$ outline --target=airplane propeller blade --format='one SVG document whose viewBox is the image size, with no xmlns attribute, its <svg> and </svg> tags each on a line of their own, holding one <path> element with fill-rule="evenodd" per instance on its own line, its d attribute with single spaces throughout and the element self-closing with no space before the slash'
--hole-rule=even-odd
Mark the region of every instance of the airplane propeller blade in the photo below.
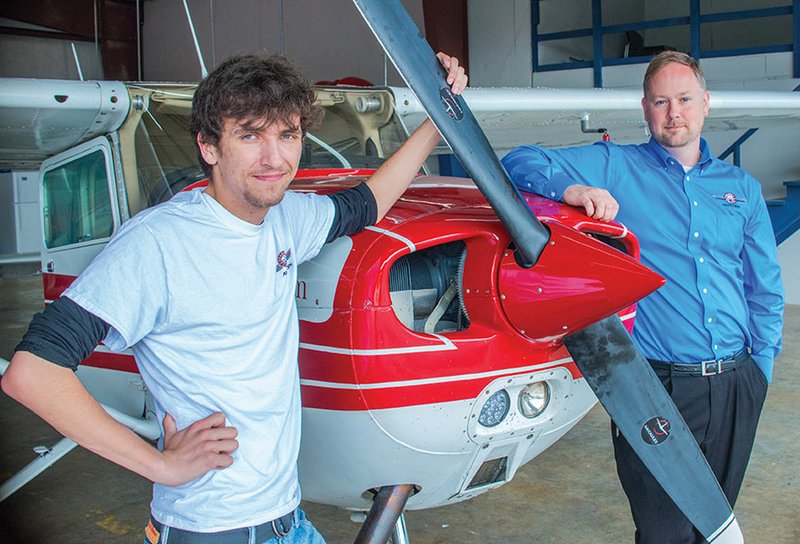
<svg viewBox="0 0 800 544">
<path fill-rule="evenodd" d="M 665 490 L 709 542 L 723 544 L 744 542 L 737 521 L 720 487 L 688 428 L 653 371 L 638 351 L 616 316 L 612 316 L 567 337 L 565 343 L 587 381 L 621 431 Z M 517 247 L 519 265 L 526 267 L 534 265 L 547 244 L 549 233 L 534 217 L 512 184 L 467 105 L 461 97 L 452 95 L 445 81 L 445 73 L 434 53 L 399 0 L 352 0 L 403 77 L 509 232 Z"/>
<path fill-rule="evenodd" d="M 706 540 L 718 544 L 743 542 L 743 536 L 728 501 L 686 423 L 665 391 L 652 368 L 636 347 L 617 315 L 612 315 L 564 338 L 563 342 L 586 380 L 623 435 L 651 473 Z"/>
<path fill-rule="evenodd" d="M 354 0 L 355 4 L 408 85 L 416 95 L 443 136 L 505 226 L 515 243 L 517 261 L 524 267 L 529 267 L 536 263 L 549 238 L 548 230 L 537 220 L 510 181 L 506 172 L 491 150 L 491 146 L 471 111 L 461 96 L 453 95 L 445 81 L 446 73 L 425 39 L 399 1 L 381 2 Z M 495 160 L 486 160 L 481 153 L 474 153 L 479 150 L 488 150 Z"/>
</svg>

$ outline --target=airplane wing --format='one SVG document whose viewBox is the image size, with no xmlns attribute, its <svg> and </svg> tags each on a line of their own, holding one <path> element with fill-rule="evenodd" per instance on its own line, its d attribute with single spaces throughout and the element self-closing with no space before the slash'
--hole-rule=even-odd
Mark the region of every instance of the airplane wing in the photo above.
<svg viewBox="0 0 800 544">
<path fill-rule="evenodd" d="M 463 97 L 495 150 L 502 153 L 522 144 L 533 144 L 548 147 L 559 147 L 590 144 L 599 140 L 598 130 L 607 128 L 614 142 L 640 142 L 647 137 L 646 124 L 643 119 L 641 104 L 642 89 L 567 89 L 545 88 L 467 88 Z M 800 124 L 800 92 L 711 90 L 710 113 L 704 125 L 705 132 Z M 428 117 L 422 105 L 412 91 L 406 88 L 394 87 L 398 114 L 411 131 Z M 581 132 L 582 125 L 591 132 Z"/>
<path fill-rule="evenodd" d="M 624 329 L 616 316 L 611 316 L 565 338 L 565 344 L 579 368 L 605 408 L 644 463 L 678 506 L 710 543 L 742 543 L 743 538 L 732 509 L 692 435 L 669 396 Z M 521 198 L 514 188 L 464 100 L 451 94 L 444 80 L 446 75 L 428 44 L 399 0 L 353 0 L 357 7 L 406 82 L 416 95 L 463 165 L 509 231 L 521 256 L 517 260 L 524 266 L 533 264 L 553 241 L 542 240 L 541 225 L 529 212 L 527 218 L 517 214 Z"/>
<path fill-rule="evenodd" d="M 78 143 L 115 130 L 121 126 L 128 114 L 130 106 L 129 96 L 123 83 L 115 81 L 36 80 L 36 85 L 31 85 L 31 80 L 22 78 L 0 78 L 0 168 L 14 170 L 26 170 L 37 169 L 42 160 L 53 154 L 64 150 Z"/>
<path fill-rule="evenodd" d="M 519 145 L 533 144 L 548 147 L 560 147 L 595 143 L 599 138 L 598 129 L 608 129 L 614 142 L 641 142 L 647 135 L 642 115 L 640 90 L 528 88 L 467 88 L 464 98 L 495 151 L 501 155 Z M 94 137 L 118 129 L 133 108 L 123 82 L 108 81 L 37 80 L 33 87 L 30 79 L 0 77 L 0 170 L 35 170 L 46 157 Z M 711 91 L 711 112 L 704 125 L 705 132 L 800 124 L 800 92 L 732 91 Z M 412 89 L 392 86 L 398 116 L 411 132 L 428 117 Z M 436 153 L 450 153 L 448 146 L 441 146 Z M 582 133 L 582 126 L 591 132 Z"/>
</svg>

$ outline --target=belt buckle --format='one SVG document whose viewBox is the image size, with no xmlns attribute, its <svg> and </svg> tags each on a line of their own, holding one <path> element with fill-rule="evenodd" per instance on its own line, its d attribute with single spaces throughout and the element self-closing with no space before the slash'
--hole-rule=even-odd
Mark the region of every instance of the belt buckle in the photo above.
<svg viewBox="0 0 800 544">
<path fill-rule="evenodd" d="M 288 535 L 291 531 L 293 527 L 293 523 L 290 522 L 287 530 L 284 524 L 284 519 L 288 516 L 283 516 L 280 518 L 278 518 L 270 522 L 272 529 L 276 536 L 281 537 Z M 289 515 L 293 516 L 293 513 Z"/>
<path fill-rule="evenodd" d="M 713 360 L 701 361 L 701 375 L 705 377 L 720 374 L 722 365 L 721 364 L 722 360 L 713 359 Z"/>
</svg>

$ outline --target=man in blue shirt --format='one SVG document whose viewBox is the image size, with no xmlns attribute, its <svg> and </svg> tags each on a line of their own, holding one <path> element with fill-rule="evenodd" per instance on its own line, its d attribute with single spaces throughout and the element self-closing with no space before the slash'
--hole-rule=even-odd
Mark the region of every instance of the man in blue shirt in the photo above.
<svg viewBox="0 0 800 544">
<path fill-rule="evenodd" d="M 642 107 L 652 137 L 647 144 L 622 146 L 604 142 L 589 146 L 552 150 L 530 146 L 514 149 L 502 161 L 518 188 L 584 208 L 587 215 L 603 221 L 619 220 L 639 237 L 642 262 L 667 278 L 665 286 L 639 302 L 633 338 L 680 409 L 732 505 L 741 487 L 773 365 L 781 347 L 783 294 L 774 236 L 758 181 L 741 169 L 714 158 L 700 133 L 710 104 L 705 79 L 697 61 L 681 52 L 667 51 L 653 58 L 645 74 Z M 612 423 L 612 434 L 619 478 L 629 500 L 636 528 L 636 542 L 649 544 L 706 542 L 663 491 Z"/>
</svg>

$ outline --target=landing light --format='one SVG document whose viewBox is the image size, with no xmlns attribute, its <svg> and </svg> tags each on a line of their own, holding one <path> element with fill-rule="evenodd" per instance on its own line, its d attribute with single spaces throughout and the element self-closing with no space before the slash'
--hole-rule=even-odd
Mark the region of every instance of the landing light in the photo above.
<svg viewBox="0 0 800 544">
<path fill-rule="evenodd" d="M 493 427 L 501 423 L 508 413 L 510 406 L 510 398 L 508 393 L 504 390 L 499 390 L 490 396 L 482 408 L 478 419 L 479 423 L 485 427 Z"/>
<path fill-rule="evenodd" d="M 534 418 L 543 412 L 549 403 L 550 393 L 550 388 L 546 382 L 536 382 L 526 386 L 520 393 L 518 399 L 518 403 L 519 411 L 527 418 Z"/>
</svg>

